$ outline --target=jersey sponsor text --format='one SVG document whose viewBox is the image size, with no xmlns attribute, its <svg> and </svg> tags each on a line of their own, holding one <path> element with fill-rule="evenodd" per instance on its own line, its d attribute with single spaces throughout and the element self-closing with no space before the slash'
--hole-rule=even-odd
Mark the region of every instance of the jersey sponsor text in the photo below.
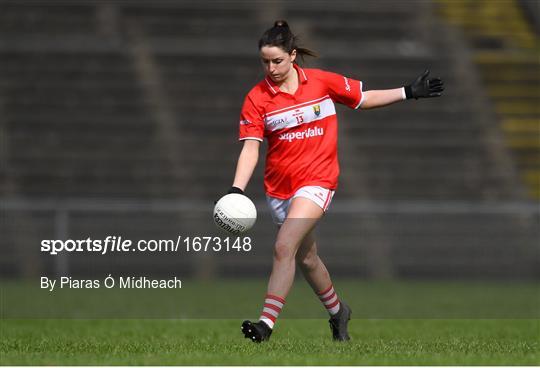
<svg viewBox="0 0 540 368">
<path fill-rule="evenodd" d="M 299 132 L 293 132 L 283 133 L 279 135 L 279 140 L 284 140 L 290 142 L 294 140 L 302 140 L 308 138 L 316 137 L 325 135 L 324 134 L 324 129 L 320 127 L 317 127 L 313 128 L 309 128 L 306 130 Z"/>
</svg>

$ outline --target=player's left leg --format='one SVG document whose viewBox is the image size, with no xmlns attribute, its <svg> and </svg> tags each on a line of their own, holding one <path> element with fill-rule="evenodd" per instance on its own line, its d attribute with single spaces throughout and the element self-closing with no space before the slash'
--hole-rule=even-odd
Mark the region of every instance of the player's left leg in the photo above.
<svg viewBox="0 0 540 368">
<path fill-rule="evenodd" d="M 333 288 L 332 282 L 328 270 L 318 255 L 317 250 L 317 246 L 313 232 L 309 232 L 304 239 L 296 255 L 296 261 L 306 280 L 318 296 L 330 315 L 336 314 L 339 309 L 340 304 L 339 299 Z"/>
<path fill-rule="evenodd" d="M 309 232 L 305 237 L 296 255 L 296 260 L 297 264 L 304 275 L 307 281 L 315 292 L 324 291 L 331 283 L 330 275 L 324 264 L 318 255 L 316 241 L 313 232 Z"/>
<path fill-rule="evenodd" d="M 348 323 L 350 319 L 351 311 L 347 304 L 340 300 L 335 290 L 328 271 L 326 267 L 318 255 L 317 250 L 317 245 L 312 231 L 304 239 L 296 255 L 296 261 L 305 277 L 331 316 L 329 321 L 334 340 L 341 341 L 345 341 L 350 339 L 348 332 Z"/>
</svg>

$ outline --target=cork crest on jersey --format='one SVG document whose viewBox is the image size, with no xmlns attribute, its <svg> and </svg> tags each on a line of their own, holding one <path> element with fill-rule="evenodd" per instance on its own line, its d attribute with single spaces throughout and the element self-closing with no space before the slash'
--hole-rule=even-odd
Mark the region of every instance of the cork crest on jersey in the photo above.
<svg viewBox="0 0 540 368">
<path fill-rule="evenodd" d="M 265 130 L 272 132 L 279 130 L 293 128 L 305 124 L 309 124 L 326 118 L 336 114 L 335 106 L 329 95 L 323 96 L 325 97 L 310 101 L 283 109 L 272 111 L 264 115 L 264 120 Z"/>
</svg>

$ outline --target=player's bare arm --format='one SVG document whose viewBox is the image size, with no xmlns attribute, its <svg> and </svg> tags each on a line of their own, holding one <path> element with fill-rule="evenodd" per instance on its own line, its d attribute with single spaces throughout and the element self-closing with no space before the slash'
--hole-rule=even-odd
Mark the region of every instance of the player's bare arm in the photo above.
<svg viewBox="0 0 540 368">
<path fill-rule="evenodd" d="M 395 88 L 397 89 L 379 90 L 369 90 L 363 92 L 364 100 L 361 106 L 361 109 L 371 109 L 385 106 L 404 100 L 404 93 L 403 88 Z"/>
<path fill-rule="evenodd" d="M 364 98 L 361 108 L 364 109 L 369 109 L 386 106 L 407 99 L 416 98 L 414 99 L 423 98 L 437 97 L 441 96 L 444 89 L 444 82 L 439 78 L 428 78 L 429 70 L 426 70 L 423 74 L 419 75 L 411 84 L 401 88 L 382 90 L 370 90 L 363 92 Z"/>
<path fill-rule="evenodd" d="M 246 139 L 244 143 L 241 153 L 240 153 L 236 169 L 235 177 L 233 183 L 233 187 L 238 188 L 244 191 L 253 173 L 258 161 L 260 144 L 259 140 L 250 139 Z"/>
</svg>

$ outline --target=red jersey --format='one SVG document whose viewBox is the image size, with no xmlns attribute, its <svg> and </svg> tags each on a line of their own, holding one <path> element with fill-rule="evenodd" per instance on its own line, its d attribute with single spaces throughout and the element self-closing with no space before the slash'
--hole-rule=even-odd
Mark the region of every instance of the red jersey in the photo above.
<svg viewBox="0 0 540 368">
<path fill-rule="evenodd" d="M 266 194 L 281 199 L 291 198 L 298 189 L 304 186 L 321 186 L 335 191 L 338 182 L 339 168 L 337 153 L 337 120 L 334 102 L 340 103 L 356 109 L 363 103 L 362 82 L 336 74 L 317 69 L 303 69 L 294 64 L 299 76 L 299 87 L 293 95 L 279 90 L 278 86 L 268 77 L 256 85 L 245 98 L 240 117 L 239 140 L 254 139 L 261 141 L 266 137 L 268 142 L 264 183 Z"/>
</svg>

